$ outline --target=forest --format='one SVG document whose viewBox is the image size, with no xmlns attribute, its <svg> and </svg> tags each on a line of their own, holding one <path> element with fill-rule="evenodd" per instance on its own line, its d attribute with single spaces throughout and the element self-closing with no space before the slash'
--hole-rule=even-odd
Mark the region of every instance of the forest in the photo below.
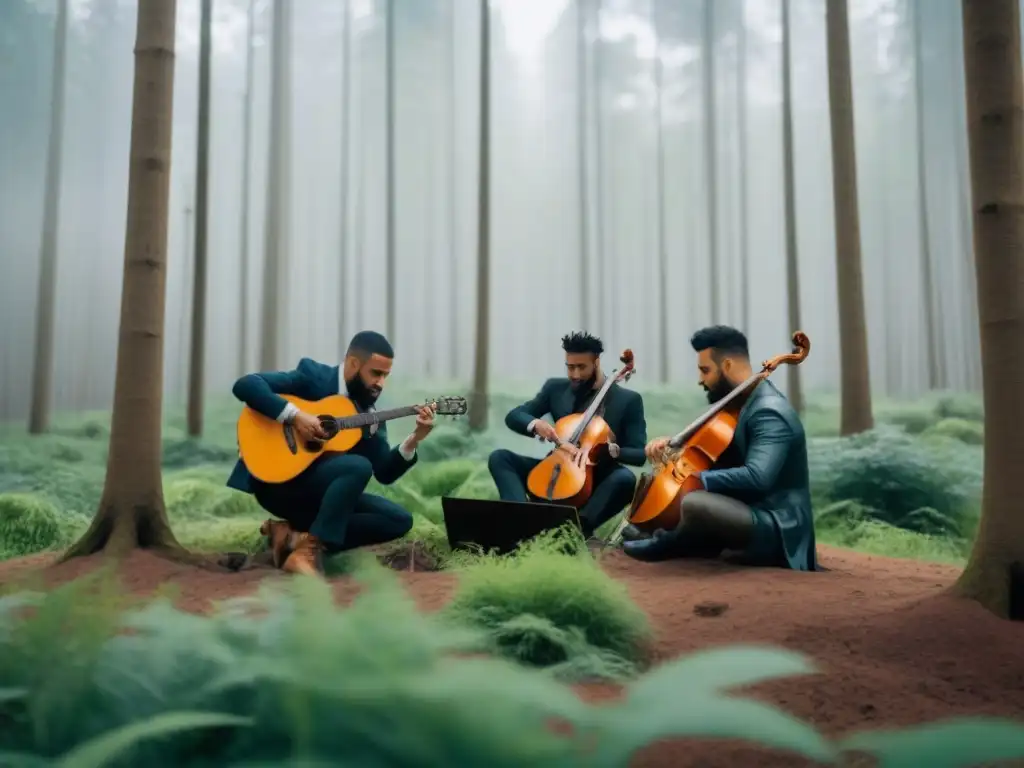
<svg viewBox="0 0 1024 768">
<path fill-rule="evenodd" d="M 1024 666 L 1017 621 L 1024 616 L 1024 539 L 1012 461 L 1024 451 L 1017 382 L 1021 380 L 1023 89 L 1019 0 L 146 0 L 10 0 L 0 6 L 0 210 L 0 456 L 0 764 L 9 765 L 511 765 L 796 765 L 969 766 L 1024 757 Z M 487 458 L 499 447 L 541 459 L 550 449 L 513 432 L 505 415 L 566 369 L 560 338 L 582 328 L 602 338 L 606 373 L 632 349 L 649 439 L 676 434 L 707 410 L 689 335 L 715 323 L 746 332 L 754 364 L 790 351 L 794 331 L 812 340 L 806 363 L 781 367 L 771 378 L 799 414 L 806 436 L 819 573 L 745 568 L 711 560 L 641 564 L 565 530 L 548 531 L 509 556 L 451 548 L 441 498 L 498 499 Z M 225 484 L 239 456 L 239 377 L 295 368 L 301 358 L 344 364 L 349 338 L 367 328 L 386 334 L 396 353 L 379 409 L 464 395 L 469 413 L 437 421 L 407 476 L 365 488 L 412 513 L 412 529 L 395 541 L 326 558 L 327 580 L 273 573 L 261 503 Z M 392 446 L 413 426 L 389 421 Z M 607 540 L 626 511 L 595 531 Z"/>
</svg>

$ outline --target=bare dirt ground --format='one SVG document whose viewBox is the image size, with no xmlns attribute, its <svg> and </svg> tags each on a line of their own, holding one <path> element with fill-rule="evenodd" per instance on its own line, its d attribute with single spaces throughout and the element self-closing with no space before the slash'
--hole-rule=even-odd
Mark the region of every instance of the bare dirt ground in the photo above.
<svg viewBox="0 0 1024 768">
<path fill-rule="evenodd" d="M 983 714 L 1024 719 L 1024 624 L 997 620 L 975 604 L 945 594 L 958 570 L 948 566 L 883 558 L 819 547 L 819 558 L 828 571 L 817 573 L 745 568 L 718 562 L 679 561 L 654 564 L 638 563 L 616 552 L 602 560 L 607 573 L 624 583 L 656 627 L 655 659 L 663 660 L 708 647 L 734 643 L 767 643 L 808 654 L 820 666 L 821 674 L 757 686 L 749 692 L 811 722 L 828 735 L 836 736 L 860 729 L 911 725 L 950 717 Z M 180 607 L 203 612 L 210 602 L 251 592 L 263 578 L 284 578 L 261 569 L 220 574 L 172 564 L 141 552 L 132 555 L 121 568 L 124 587 L 137 595 L 148 594 L 170 582 L 177 586 Z M 688 740 L 655 744 L 636 755 L 635 766 L 810 766 L 788 755 L 722 742 Z M 52 558 L 40 556 L 0 563 L 0 585 L 44 574 L 50 584 L 62 583 L 91 569 L 95 563 L 91 558 L 40 571 Z M 417 571 L 399 574 L 412 595 L 423 610 L 437 610 L 449 600 L 457 584 L 453 574 Z M 614 685 L 580 685 L 581 696 L 598 702 L 618 695 Z M 356 588 L 348 578 L 338 577 L 334 587 L 340 603 L 352 598 Z"/>
</svg>

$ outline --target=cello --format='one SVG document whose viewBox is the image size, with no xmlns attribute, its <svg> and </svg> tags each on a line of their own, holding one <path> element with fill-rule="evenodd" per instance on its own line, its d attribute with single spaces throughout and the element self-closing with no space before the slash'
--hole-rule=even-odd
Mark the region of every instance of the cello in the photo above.
<svg viewBox="0 0 1024 768">
<path fill-rule="evenodd" d="M 634 357 L 631 349 L 625 349 L 620 359 L 624 366 L 608 376 L 588 408 L 581 414 L 570 414 L 558 420 L 554 426 L 556 433 L 556 448 L 531 470 L 527 478 L 527 491 L 537 499 L 580 508 L 587 502 L 593 490 L 594 468 L 612 438 L 611 430 L 604 418 L 597 413 L 614 383 L 628 380 L 634 372 Z M 578 451 L 574 457 L 560 447 L 567 444 L 574 446 Z"/>
<path fill-rule="evenodd" d="M 609 546 L 616 543 L 625 527 L 630 524 L 642 531 L 652 532 L 658 529 L 674 530 L 680 524 L 682 499 L 691 492 L 702 489 L 698 474 L 712 468 L 732 442 L 742 406 L 742 397 L 783 364 L 798 365 L 808 356 L 810 349 L 809 338 L 798 330 L 792 337 L 794 351 L 763 362 L 761 370 L 744 381 L 681 432 L 670 439 L 660 461 L 654 462 L 653 472 L 640 480 L 628 511 L 623 517 L 622 522 L 607 542 Z"/>
</svg>

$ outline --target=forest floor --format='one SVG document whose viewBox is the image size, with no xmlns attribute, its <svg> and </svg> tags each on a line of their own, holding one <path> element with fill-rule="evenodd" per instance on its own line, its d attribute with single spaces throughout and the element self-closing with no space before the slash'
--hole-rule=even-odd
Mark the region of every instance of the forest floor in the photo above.
<svg viewBox="0 0 1024 768">
<path fill-rule="evenodd" d="M 996 619 L 972 602 L 953 597 L 947 591 L 960 570 L 954 566 L 874 556 L 821 546 L 818 553 L 825 571 L 817 573 L 747 568 L 719 562 L 678 561 L 653 564 L 635 562 L 618 551 L 601 556 L 601 568 L 624 587 L 653 624 L 655 663 L 710 647 L 732 644 L 768 644 L 807 654 L 819 667 L 821 674 L 759 685 L 750 690 L 752 697 L 775 704 L 833 737 L 850 731 L 917 724 L 959 716 L 985 715 L 1019 717 L 1024 710 L 1024 632 L 1019 625 Z M 252 593 L 263 580 L 290 578 L 263 568 L 220 574 L 171 563 L 140 551 L 130 556 L 119 568 L 124 589 L 142 597 L 173 583 L 182 610 L 206 612 L 215 601 Z M 727 742 L 689 740 L 651 744 L 632 763 L 639 766 L 813 765 L 788 754 Z M 96 556 L 49 567 L 55 555 L 41 554 L 0 562 L 0 582 L 8 586 L 44 579 L 52 587 L 90 572 L 99 560 Z M 404 571 L 399 578 L 422 611 L 437 611 L 452 598 L 460 578 L 456 572 Z M 581 684 L 576 687 L 589 702 L 614 698 L 621 687 L 611 684 Z M 337 602 L 347 604 L 360 589 L 347 575 L 331 578 Z"/>
</svg>

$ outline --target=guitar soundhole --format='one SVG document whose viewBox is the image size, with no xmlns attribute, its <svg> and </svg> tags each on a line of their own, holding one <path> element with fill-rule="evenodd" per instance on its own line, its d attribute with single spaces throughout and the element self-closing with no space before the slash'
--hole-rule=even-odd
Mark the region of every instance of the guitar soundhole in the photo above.
<svg viewBox="0 0 1024 768">
<path fill-rule="evenodd" d="M 319 441 L 315 440 L 311 440 L 305 442 L 304 446 L 306 451 L 312 453 L 317 453 L 323 451 L 323 443 Z"/>
</svg>

